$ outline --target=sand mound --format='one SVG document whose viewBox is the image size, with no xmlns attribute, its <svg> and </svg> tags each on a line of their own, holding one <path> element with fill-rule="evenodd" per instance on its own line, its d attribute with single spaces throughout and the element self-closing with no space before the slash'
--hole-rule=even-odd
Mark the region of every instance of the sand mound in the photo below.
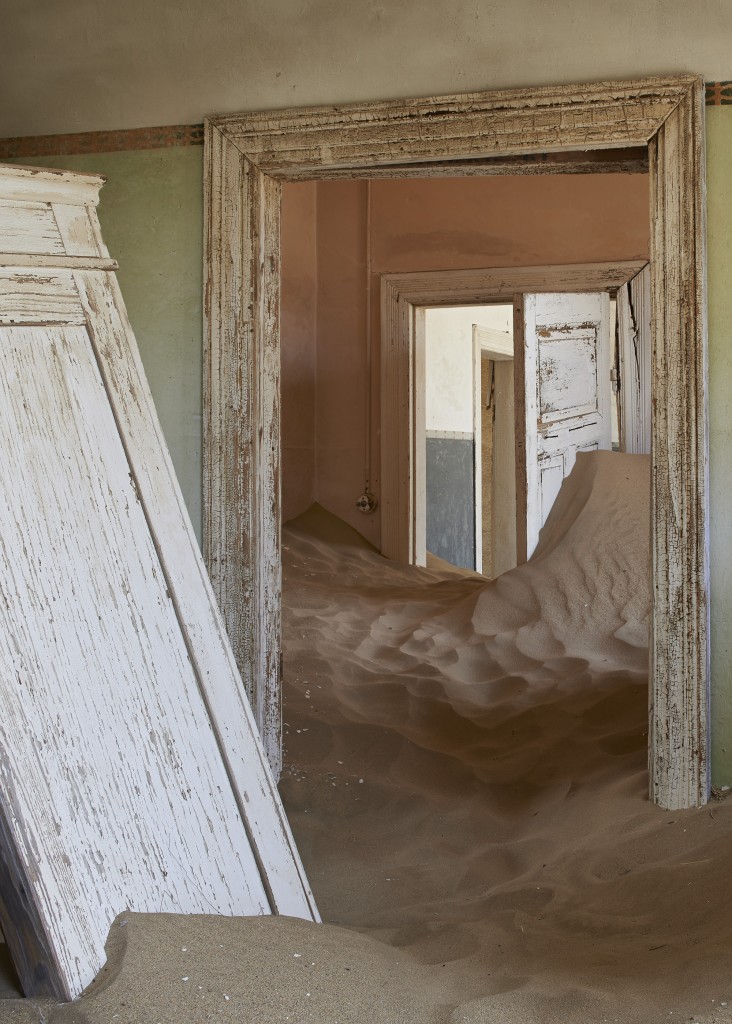
<svg viewBox="0 0 732 1024">
<path fill-rule="evenodd" d="M 551 650 L 587 659 L 588 667 L 605 673 L 612 666 L 646 672 L 650 601 L 650 494 L 648 457 L 601 452 L 578 455 L 574 470 L 567 479 L 540 536 L 539 545 L 529 564 L 501 577 L 494 586 L 482 590 L 472 620 L 478 634 L 492 634 L 505 623 L 503 641 L 530 655 L 535 647 L 539 658 L 545 661 Z"/>
<path fill-rule="evenodd" d="M 732 925 L 719 909 L 729 904 L 728 862 L 732 820 L 727 805 L 671 815 L 647 802 L 647 639 L 649 604 L 649 459 L 601 452 L 580 457 L 544 529 L 533 560 L 490 584 L 481 577 L 395 566 L 362 545 L 330 547 L 326 513 L 311 511 L 309 522 L 295 521 L 285 529 L 286 773 L 281 789 L 324 919 L 361 931 L 434 968 L 452 1022 L 653 1022 L 677 1019 L 722 1020 L 732 1002 Z M 319 517 L 318 538 L 309 525 Z"/>
<path fill-rule="evenodd" d="M 354 931 L 282 917 L 240 918 L 187 915 L 122 914 L 113 925 L 107 945 L 109 963 L 79 1001 L 56 1010 L 51 1024 L 187 1024 L 209 1021 L 266 1024 L 317 1022 L 321 1024 L 399 1024 L 417 1019 L 427 1022 L 445 1020 L 434 1008 L 440 994 L 430 971 L 407 956 L 394 956 L 388 947 Z"/>
<path fill-rule="evenodd" d="M 659 1024 L 668 1020 L 732 1021 L 732 917 L 729 913 L 732 816 L 726 803 L 687 813 L 659 811 L 646 800 L 649 460 L 606 453 L 583 456 L 565 484 L 531 562 L 491 583 L 476 574 L 399 566 L 382 558 L 353 531 L 317 507 L 284 528 L 285 770 L 281 790 L 326 926 L 283 919 L 228 919 L 130 915 L 112 929 L 109 966 L 79 1003 L 57 1011 L 52 1024 L 166 1024 L 209 1021 L 428 1024 Z"/>
</svg>

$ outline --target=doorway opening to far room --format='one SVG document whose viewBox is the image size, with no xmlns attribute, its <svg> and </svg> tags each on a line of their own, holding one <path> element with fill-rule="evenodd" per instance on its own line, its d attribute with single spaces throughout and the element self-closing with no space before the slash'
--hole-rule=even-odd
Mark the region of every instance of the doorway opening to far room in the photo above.
<svg viewBox="0 0 732 1024">
<path fill-rule="evenodd" d="M 382 552 L 420 567 L 437 558 L 494 578 L 531 557 L 561 488 L 580 452 L 603 451 L 650 454 L 651 408 L 649 266 L 640 260 L 612 263 L 387 275 L 382 282 L 382 485 Z M 457 307 L 455 301 L 462 293 L 466 302 Z"/>
<path fill-rule="evenodd" d="M 329 108 L 221 116 L 209 120 L 206 129 L 205 215 L 206 319 L 205 549 L 209 570 L 273 765 L 279 763 L 279 386 L 279 235 L 282 182 L 353 183 L 371 178 L 418 177 L 425 182 L 446 175 L 536 174 L 537 164 L 548 164 L 557 176 L 587 170 L 588 151 L 600 158 L 591 170 L 607 173 L 610 155 L 647 159 L 650 187 L 654 406 L 654 468 L 651 497 L 653 596 L 651 635 L 652 711 L 649 736 L 652 798 L 663 807 L 693 806 L 708 799 L 707 715 L 708 699 L 707 619 L 706 334 L 703 82 L 699 76 L 687 75 L 634 81 L 501 92 Z M 540 265 L 515 248 L 503 285 L 517 266 Z M 409 477 L 395 460 L 396 487 L 409 487 Z M 399 258 L 404 263 L 410 239 L 400 231 Z M 341 293 L 329 293 L 340 308 L 348 308 Z M 481 244 L 476 266 L 488 266 Z M 357 463 L 343 452 L 342 467 Z M 406 310 L 407 302 L 394 305 L 398 315 Z M 339 404 L 349 402 L 339 387 Z M 396 399 L 405 402 L 402 385 Z"/>
<path fill-rule="evenodd" d="M 513 306 L 499 305 L 429 308 L 417 312 L 424 317 L 424 380 L 414 382 L 423 392 L 415 402 L 418 459 L 424 457 L 424 485 L 416 515 L 423 517 L 427 564 L 438 558 L 460 568 L 472 569 L 492 579 L 516 565 L 516 482 L 515 471 Z"/>
</svg>

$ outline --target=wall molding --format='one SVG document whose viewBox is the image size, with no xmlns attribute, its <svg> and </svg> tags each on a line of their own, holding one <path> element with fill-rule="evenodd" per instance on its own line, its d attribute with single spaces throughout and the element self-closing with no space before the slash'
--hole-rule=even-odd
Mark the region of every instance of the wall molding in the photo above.
<svg viewBox="0 0 732 1024">
<path fill-rule="evenodd" d="M 718 82 L 709 82 L 705 83 L 705 102 L 706 106 L 715 106 L 732 105 L 732 81 L 722 81 Z"/>
<path fill-rule="evenodd" d="M 202 146 L 204 142 L 204 125 L 200 123 L 63 134 L 0 138 L 0 160 L 62 155 L 76 155 L 185 146 Z M 609 166 L 593 166 L 593 160 L 582 162 L 578 153 L 575 168 L 564 155 L 563 161 L 557 154 L 536 154 L 532 161 L 542 166 L 542 173 L 552 173 L 555 162 L 560 165 L 555 173 L 603 173 L 615 168 Z M 705 83 L 705 106 L 732 105 L 732 81 L 711 81 Z M 617 171 L 627 173 L 642 173 L 647 170 L 647 161 L 639 160 L 636 153 L 629 152 L 624 161 L 623 154 L 608 154 L 608 162 L 613 160 L 618 164 Z M 510 165 L 504 173 L 513 173 Z M 465 167 L 456 172 L 465 175 Z M 374 176 L 379 176 L 376 167 Z"/>
<path fill-rule="evenodd" d="M 203 146 L 204 130 L 202 124 L 188 125 L 174 125 L 132 129 L 37 136 L 0 138 L 0 159 L 32 158 L 50 156 L 61 156 L 168 148 L 184 146 Z"/>
</svg>

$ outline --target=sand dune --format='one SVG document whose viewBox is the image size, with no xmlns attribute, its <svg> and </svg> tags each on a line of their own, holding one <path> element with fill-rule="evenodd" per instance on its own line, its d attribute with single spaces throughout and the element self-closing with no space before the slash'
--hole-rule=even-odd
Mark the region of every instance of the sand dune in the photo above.
<svg viewBox="0 0 732 1024">
<path fill-rule="evenodd" d="M 684 814 L 662 812 L 647 802 L 647 642 L 649 603 L 649 464 L 646 458 L 605 453 L 582 456 L 560 495 L 531 562 L 489 584 L 477 576 L 396 567 L 356 541 L 327 545 L 325 514 L 313 511 L 286 529 L 286 745 L 289 774 L 281 788 L 324 918 L 378 938 L 439 971 L 450 1021 L 657 1021 L 709 1014 L 732 997 L 732 926 L 726 921 L 730 890 L 727 863 L 732 817 L 724 804 Z"/>
<path fill-rule="evenodd" d="M 601 453 L 580 457 L 547 523 L 534 559 L 493 583 L 458 570 L 406 568 L 385 560 L 347 526 L 315 507 L 283 530 L 285 654 L 285 770 L 281 790 L 326 925 L 318 926 L 285 919 L 229 919 L 126 915 L 112 928 L 109 966 L 79 1003 L 56 1011 L 52 1024 L 123 1024 L 219 1021 L 417 1024 L 653 1024 L 669 1021 L 732 1021 L 732 918 L 730 914 L 732 815 L 724 802 L 685 813 L 660 811 L 647 801 L 647 639 L 649 604 L 649 463 L 644 457 Z"/>
</svg>

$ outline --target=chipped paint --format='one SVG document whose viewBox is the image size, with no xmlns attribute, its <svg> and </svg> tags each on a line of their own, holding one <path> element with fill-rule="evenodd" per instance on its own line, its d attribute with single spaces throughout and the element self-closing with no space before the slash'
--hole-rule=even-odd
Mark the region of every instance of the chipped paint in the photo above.
<svg viewBox="0 0 732 1024">
<path fill-rule="evenodd" d="M 35 919 L 20 921 L 18 903 L 0 893 L 0 921 L 28 995 L 44 970 L 58 996 L 76 996 L 103 965 L 106 934 L 119 909 L 230 914 L 282 913 L 318 917 L 247 703 L 165 446 L 127 316 L 100 232 L 93 199 L 87 202 L 89 179 L 81 175 L 75 204 L 72 175 L 65 175 L 62 197 L 54 174 L 30 176 L 3 167 L 0 174 L 0 203 L 18 207 L 26 262 L 54 263 L 54 270 L 0 269 L 0 444 L 6 485 L 0 497 L 0 572 L 5 600 L 0 606 L 0 749 L 5 753 L 0 780 L 0 859 L 12 876 L 6 892 L 24 893 Z M 29 180 L 36 197 L 48 186 L 46 210 L 56 227 L 56 242 L 49 240 L 47 216 L 27 221 Z"/>
</svg>

